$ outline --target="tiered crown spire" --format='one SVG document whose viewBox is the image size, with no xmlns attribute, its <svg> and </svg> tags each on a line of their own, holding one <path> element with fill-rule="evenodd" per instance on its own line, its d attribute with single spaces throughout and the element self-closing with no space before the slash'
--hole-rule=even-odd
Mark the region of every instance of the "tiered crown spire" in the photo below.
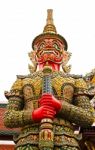
<svg viewBox="0 0 95 150">
<path fill-rule="evenodd" d="M 52 9 L 48 9 L 47 12 L 47 17 L 46 24 L 44 28 L 43 33 L 55 33 L 56 34 L 57 33 L 56 28 L 53 22 L 53 10 Z"/>
<path fill-rule="evenodd" d="M 57 34 L 56 28 L 53 21 L 53 10 L 52 9 L 48 9 L 47 11 L 47 15 L 46 24 L 44 28 L 43 33 L 35 37 L 32 43 L 32 47 L 34 51 L 35 47 L 34 49 L 35 46 L 33 45 L 37 45 L 35 44 L 41 42 L 46 38 L 52 38 L 60 40 L 60 42 L 64 44 L 64 50 L 67 50 L 68 47 L 67 42 L 64 37 L 59 34 Z"/>
</svg>

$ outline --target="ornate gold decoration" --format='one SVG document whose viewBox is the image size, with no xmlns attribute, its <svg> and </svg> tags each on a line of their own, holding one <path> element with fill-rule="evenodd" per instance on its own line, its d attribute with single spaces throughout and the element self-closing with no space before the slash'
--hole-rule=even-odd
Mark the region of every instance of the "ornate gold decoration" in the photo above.
<svg viewBox="0 0 95 150">
<path fill-rule="evenodd" d="M 21 90 L 22 86 L 22 80 L 21 79 L 17 79 L 12 86 L 11 89 L 12 91 L 13 89 L 16 90 L 14 89 L 18 90 L 16 89 Z"/>
<path fill-rule="evenodd" d="M 78 78 L 80 79 L 76 79 L 75 87 L 76 86 L 78 88 L 82 88 L 87 89 L 87 85 L 85 81 L 84 82 L 83 78 Z"/>
<path fill-rule="evenodd" d="M 70 52 L 64 51 L 63 52 L 63 57 L 62 68 L 65 73 L 69 73 L 71 70 L 71 65 L 67 65 L 68 62 L 72 54 Z"/>
<path fill-rule="evenodd" d="M 28 53 L 30 59 L 32 63 L 32 65 L 29 64 L 28 66 L 30 73 L 34 73 L 36 71 L 37 67 L 37 62 L 35 60 L 36 54 L 36 50 L 34 51 L 30 51 L 32 52 Z"/>
<path fill-rule="evenodd" d="M 52 9 L 48 9 L 47 12 L 47 17 L 46 26 L 44 28 L 43 33 L 57 33 L 56 28 L 53 23 L 53 10 Z"/>
<path fill-rule="evenodd" d="M 44 28 L 43 33 L 35 37 L 32 43 L 32 47 L 35 51 L 36 44 L 40 42 L 40 41 L 44 41 L 42 40 L 46 38 L 51 38 L 52 36 L 52 38 L 60 40 L 64 45 L 64 50 L 67 50 L 68 46 L 67 42 L 64 37 L 59 34 L 57 34 L 56 28 L 53 22 L 53 10 L 52 9 L 48 9 L 47 12 L 47 17 L 46 24 Z"/>
</svg>

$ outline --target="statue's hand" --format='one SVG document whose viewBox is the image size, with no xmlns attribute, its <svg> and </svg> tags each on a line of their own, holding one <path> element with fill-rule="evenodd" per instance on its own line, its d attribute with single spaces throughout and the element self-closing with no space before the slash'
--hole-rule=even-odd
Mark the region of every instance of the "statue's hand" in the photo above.
<svg viewBox="0 0 95 150">
<path fill-rule="evenodd" d="M 42 107 L 38 108 L 32 112 L 32 117 L 33 121 L 38 122 L 39 122 L 43 119 L 45 118 L 49 118 L 53 119 L 56 113 L 56 112 L 53 107 L 44 105 L 45 106 L 40 106 Z"/>
<path fill-rule="evenodd" d="M 61 102 L 55 98 L 52 94 L 50 94 L 46 93 L 48 94 L 43 94 L 40 100 L 39 99 L 40 106 L 44 106 L 44 105 L 53 107 L 56 111 L 56 113 L 60 111 L 62 107 L 62 106 Z"/>
</svg>

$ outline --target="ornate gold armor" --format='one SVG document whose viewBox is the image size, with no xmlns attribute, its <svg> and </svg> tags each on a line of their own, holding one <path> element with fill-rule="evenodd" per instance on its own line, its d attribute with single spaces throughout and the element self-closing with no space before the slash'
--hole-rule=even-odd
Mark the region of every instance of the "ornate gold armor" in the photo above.
<svg viewBox="0 0 95 150">
<path fill-rule="evenodd" d="M 76 124 L 83 127 L 91 125 L 93 121 L 93 117 L 92 116 L 93 110 L 90 104 L 89 98 L 88 95 L 88 88 L 86 83 L 84 79 L 80 77 L 70 75 L 66 75 L 62 72 L 56 72 L 56 71 L 52 73 L 52 84 L 53 94 L 57 99 L 63 103 L 63 107 L 61 111 L 55 118 L 53 121 L 54 141 L 55 149 L 60 146 L 69 146 L 79 148 L 77 141 L 81 139 L 81 136 L 78 136 L 74 134 L 74 126 L 72 125 Z M 9 99 L 9 103 L 7 107 L 7 111 L 5 115 L 5 125 L 9 127 L 21 127 L 21 131 L 19 135 L 15 138 L 16 144 L 17 147 L 24 146 L 27 144 L 34 145 L 38 145 L 38 141 L 39 137 L 38 138 L 39 128 L 39 124 L 32 121 L 31 115 L 33 110 L 39 107 L 39 104 L 38 99 L 41 97 L 42 93 L 42 83 L 43 73 L 40 71 L 27 76 L 18 76 L 17 80 L 16 81 L 13 85 L 10 92 L 5 94 L 8 99 Z"/>
</svg>

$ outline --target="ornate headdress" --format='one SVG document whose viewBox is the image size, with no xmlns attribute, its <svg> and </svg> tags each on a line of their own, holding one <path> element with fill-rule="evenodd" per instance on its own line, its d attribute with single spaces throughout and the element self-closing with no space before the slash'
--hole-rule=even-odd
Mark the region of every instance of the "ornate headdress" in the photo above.
<svg viewBox="0 0 95 150">
<path fill-rule="evenodd" d="M 46 24 L 44 28 L 43 33 L 39 35 L 35 38 L 34 39 L 32 43 L 32 48 L 35 49 L 34 45 L 40 40 L 44 40 L 43 39 L 48 37 L 52 37 L 56 39 L 58 39 L 65 45 L 65 49 L 66 51 L 68 47 L 67 42 L 64 37 L 60 36 L 62 35 L 57 34 L 57 31 L 55 26 L 53 22 L 53 10 L 52 9 L 48 9 L 47 12 L 47 17 Z"/>
<path fill-rule="evenodd" d="M 48 9 L 47 12 L 47 17 L 46 24 L 44 28 L 43 33 L 35 37 L 32 43 L 32 47 L 34 51 L 30 52 L 29 55 L 31 62 L 32 60 L 33 66 L 29 65 L 29 68 L 30 72 L 35 72 L 37 67 L 37 62 L 35 62 L 35 58 L 36 52 L 37 54 L 36 47 L 37 43 L 39 43 L 43 41 L 44 39 L 48 38 L 52 38 L 56 40 L 59 40 L 64 46 L 65 55 L 68 55 L 68 60 L 67 58 L 65 62 L 65 59 L 62 65 L 63 70 L 66 72 L 68 72 L 68 67 L 63 64 L 66 64 L 69 59 L 71 55 L 71 53 L 67 52 L 68 45 L 67 42 L 64 37 L 59 34 L 57 34 L 57 31 L 55 26 L 53 22 L 53 11 L 52 9 Z M 70 70 L 70 65 L 69 68 Z"/>
</svg>

